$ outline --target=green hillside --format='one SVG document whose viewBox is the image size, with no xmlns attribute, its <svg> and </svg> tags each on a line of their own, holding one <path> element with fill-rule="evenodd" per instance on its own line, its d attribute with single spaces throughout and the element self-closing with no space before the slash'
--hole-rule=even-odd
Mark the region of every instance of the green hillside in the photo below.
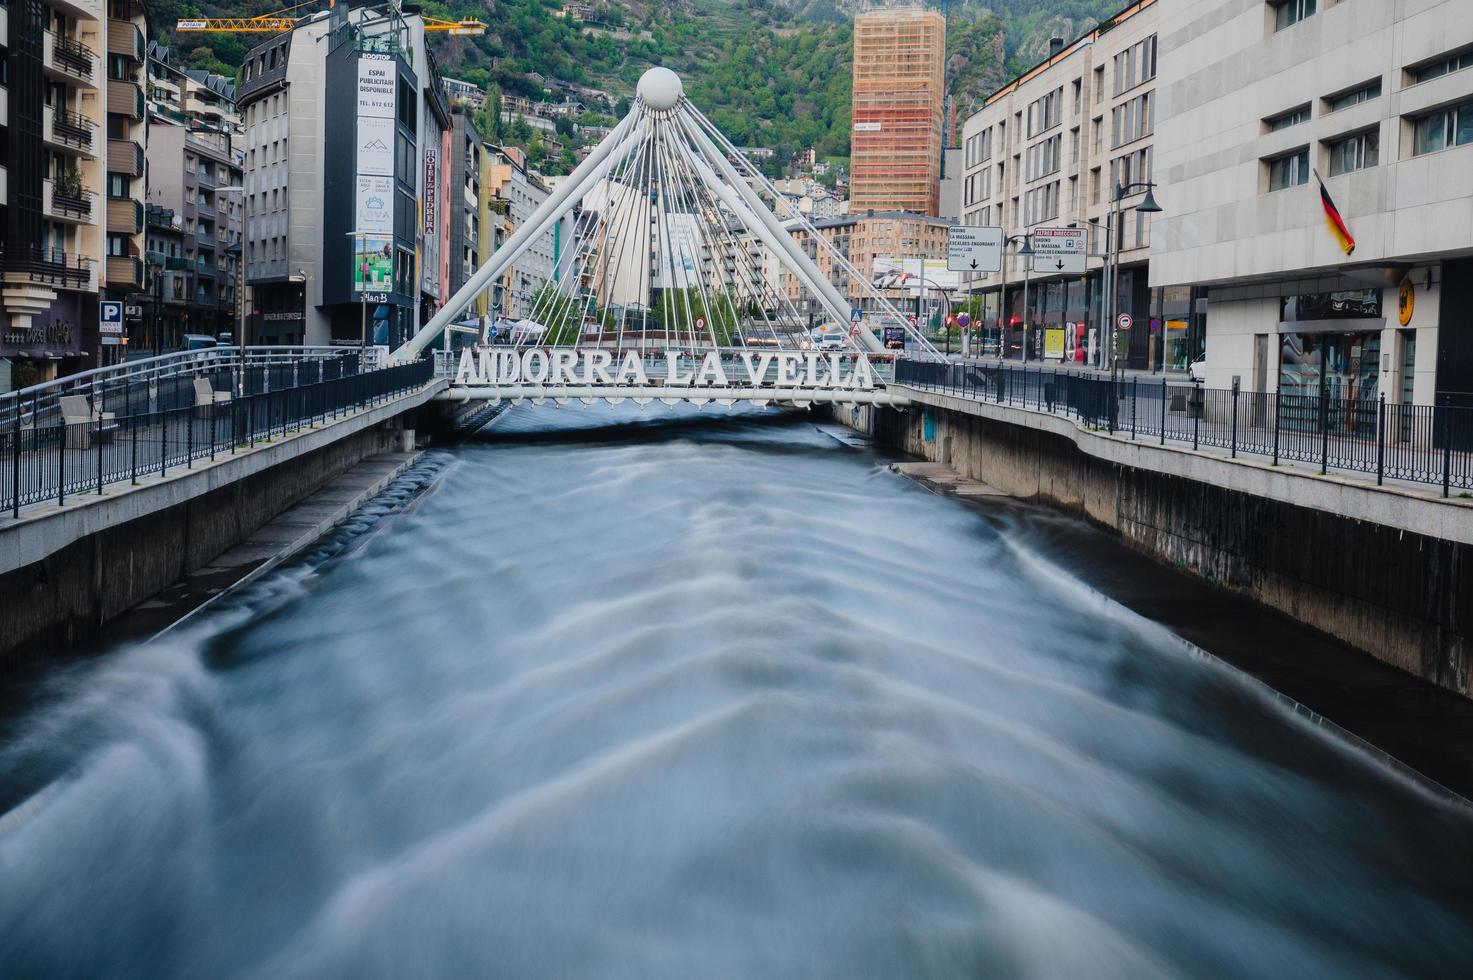
<svg viewBox="0 0 1473 980">
<path fill-rule="evenodd" d="M 593 0 L 594 22 L 581 24 L 560 15 L 562 4 L 551 0 L 430 0 L 420 6 L 427 15 L 446 18 L 477 17 L 489 23 L 485 37 L 438 39 L 436 53 L 446 74 L 501 92 L 536 99 L 553 97 L 531 75 L 593 87 L 627 99 L 644 69 L 660 63 L 680 72 L 694 101 L 739 145 L 765 145 L 777 151 L 776 168 L 797 150 L 813 146 L 821 157 L 844 158 L 848 156 L 852 0 Z M 950 4 L 946 76 L 963 115 L 1010 76 L 1046 53 L 1049 36 L 1075 36 L 1120 6 L 1114 0 L 961 0 Z M 230 73 L 241 63 L 252 36 L 221 34 L 200 43 L 196 37 L 181 38 L 180 56 L 187 65 Z M 275 9 L 271 2 L 227 8 L 211 0 L 154 0 L 153 21 L 169 44 L 169 25 L 184 16 L 250 15 Z M 488 136 L 530 146 L 538 164 L 556 173 L 571 165 L 572 127 L 563 129 L 568 148 L 552 154 L 524 127 L 500 127 L 487 117 Z"/>
</svg>

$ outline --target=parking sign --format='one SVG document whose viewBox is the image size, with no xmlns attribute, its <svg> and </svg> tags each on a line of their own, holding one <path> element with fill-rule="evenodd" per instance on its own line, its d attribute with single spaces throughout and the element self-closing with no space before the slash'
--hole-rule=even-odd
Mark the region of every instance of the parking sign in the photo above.
<svg viewBox="0 0 1473 980">
<path fill-rule="evenodd" d="M 119 301 L 100 301 L 99 306 L 99 332 L 104 335 L 121 335 L 123 331 L 123 318 L 124 314 L 123 303 Z"/>
</svg>

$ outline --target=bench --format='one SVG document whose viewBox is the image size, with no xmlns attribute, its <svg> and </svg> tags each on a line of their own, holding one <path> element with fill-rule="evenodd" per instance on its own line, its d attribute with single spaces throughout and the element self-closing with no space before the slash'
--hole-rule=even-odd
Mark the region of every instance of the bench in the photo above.
<svg viewBox="0 0 1473 980">
<path fill-rule="evenodd" d="M 219 404 L 229 403 L 232 398 L 231 392 L 214 390 L 208 378 L 198 377 L 193 380 L 196 410 L 206 409 Z M 197 414 L 205 414 L 198 411 Z"/>
<path fill-rule="evenodd" d="M 97 434 L 99 443 L 110 441 L 116 427 L 115 413 L 109 412 L 94 413 L 86 396 L 70 395 L 59 397 L 59 406 L 65 428 L 65 449 L 90 449 L 93 431 Z"/>
</svg>

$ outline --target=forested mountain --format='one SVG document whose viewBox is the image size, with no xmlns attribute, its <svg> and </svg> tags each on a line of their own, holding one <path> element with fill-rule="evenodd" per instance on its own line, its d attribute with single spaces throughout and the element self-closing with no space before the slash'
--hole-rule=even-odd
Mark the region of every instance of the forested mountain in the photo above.
<svg viewBox="0 0 1473 980">
<path fill-rule="evenodd" d="M 691 98 L 738 144 L 771 146 L 781 157 L 811 146 L 823 157 L 847 158 L 850 117 L 851 16 L 863 0 L 583 0 L 576 6 L 592 15 L 586 23 L 565 15 L 560 0 L 428 0 L 419 6 L 427 15 L 448 18 L 477 17 L 490 25 L 485 37 L 441 39 L 436 51 L 445 74 L 498 91 L 538 99 L 552 97 L 533 76 L 585 85 L 628 97 L 642 72 L 652 64 L 664 64 L 683 75 Z M 1074 37 L 1119 7 L 1124 0 L 953 0 L 948 11 L 947 83 L 962 116 L 1010 76 L 1045 54 L 1050 36 Z M 177 57 L 187 65 L 231 73 L 241 62 L 252 35 L 181 36 Z M 276 9 L 271 0 L 247 0 L 238 6 L 219 0 L 153 0 L 150 11 L 167 44 L 173 21 L 185 16 L 246 16 Z M 515 142 L 521 133 L 496 133 Z M 548 159 L 549 169 L 560 170 L 557 159 Z"/>
</svg>

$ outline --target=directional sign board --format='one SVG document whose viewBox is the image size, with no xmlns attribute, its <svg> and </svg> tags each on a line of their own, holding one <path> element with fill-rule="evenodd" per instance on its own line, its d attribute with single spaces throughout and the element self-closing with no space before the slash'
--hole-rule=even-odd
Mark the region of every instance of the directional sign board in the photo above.
<svg viewBox="0 0 1473 980">
<path fill-rule="evenodd" d="M 1001 228 L 958 225 L 950 228 L 947 261 L 947 270 L 974 273 L 995 273 L 1001 271 L 1003 248 L 1003 233 Z"/>
<path fill-rule="evenodd" d="M 1033 272 L 1043 274 L 1083 274 L 1086 269 L 1087 235 L 1085 229 L 1071 228 L 1040 228 L 1032 233 L 1032 245 L 1034 253 Z"/>
<path fill-rule="evenodd" d="M 114 301 L 100 301 L 99 306 L 99 330 L 101 335 L 121 335 L 123 331 L 123 323 L 124 311 L 122 302 Z"/>
</svg>

